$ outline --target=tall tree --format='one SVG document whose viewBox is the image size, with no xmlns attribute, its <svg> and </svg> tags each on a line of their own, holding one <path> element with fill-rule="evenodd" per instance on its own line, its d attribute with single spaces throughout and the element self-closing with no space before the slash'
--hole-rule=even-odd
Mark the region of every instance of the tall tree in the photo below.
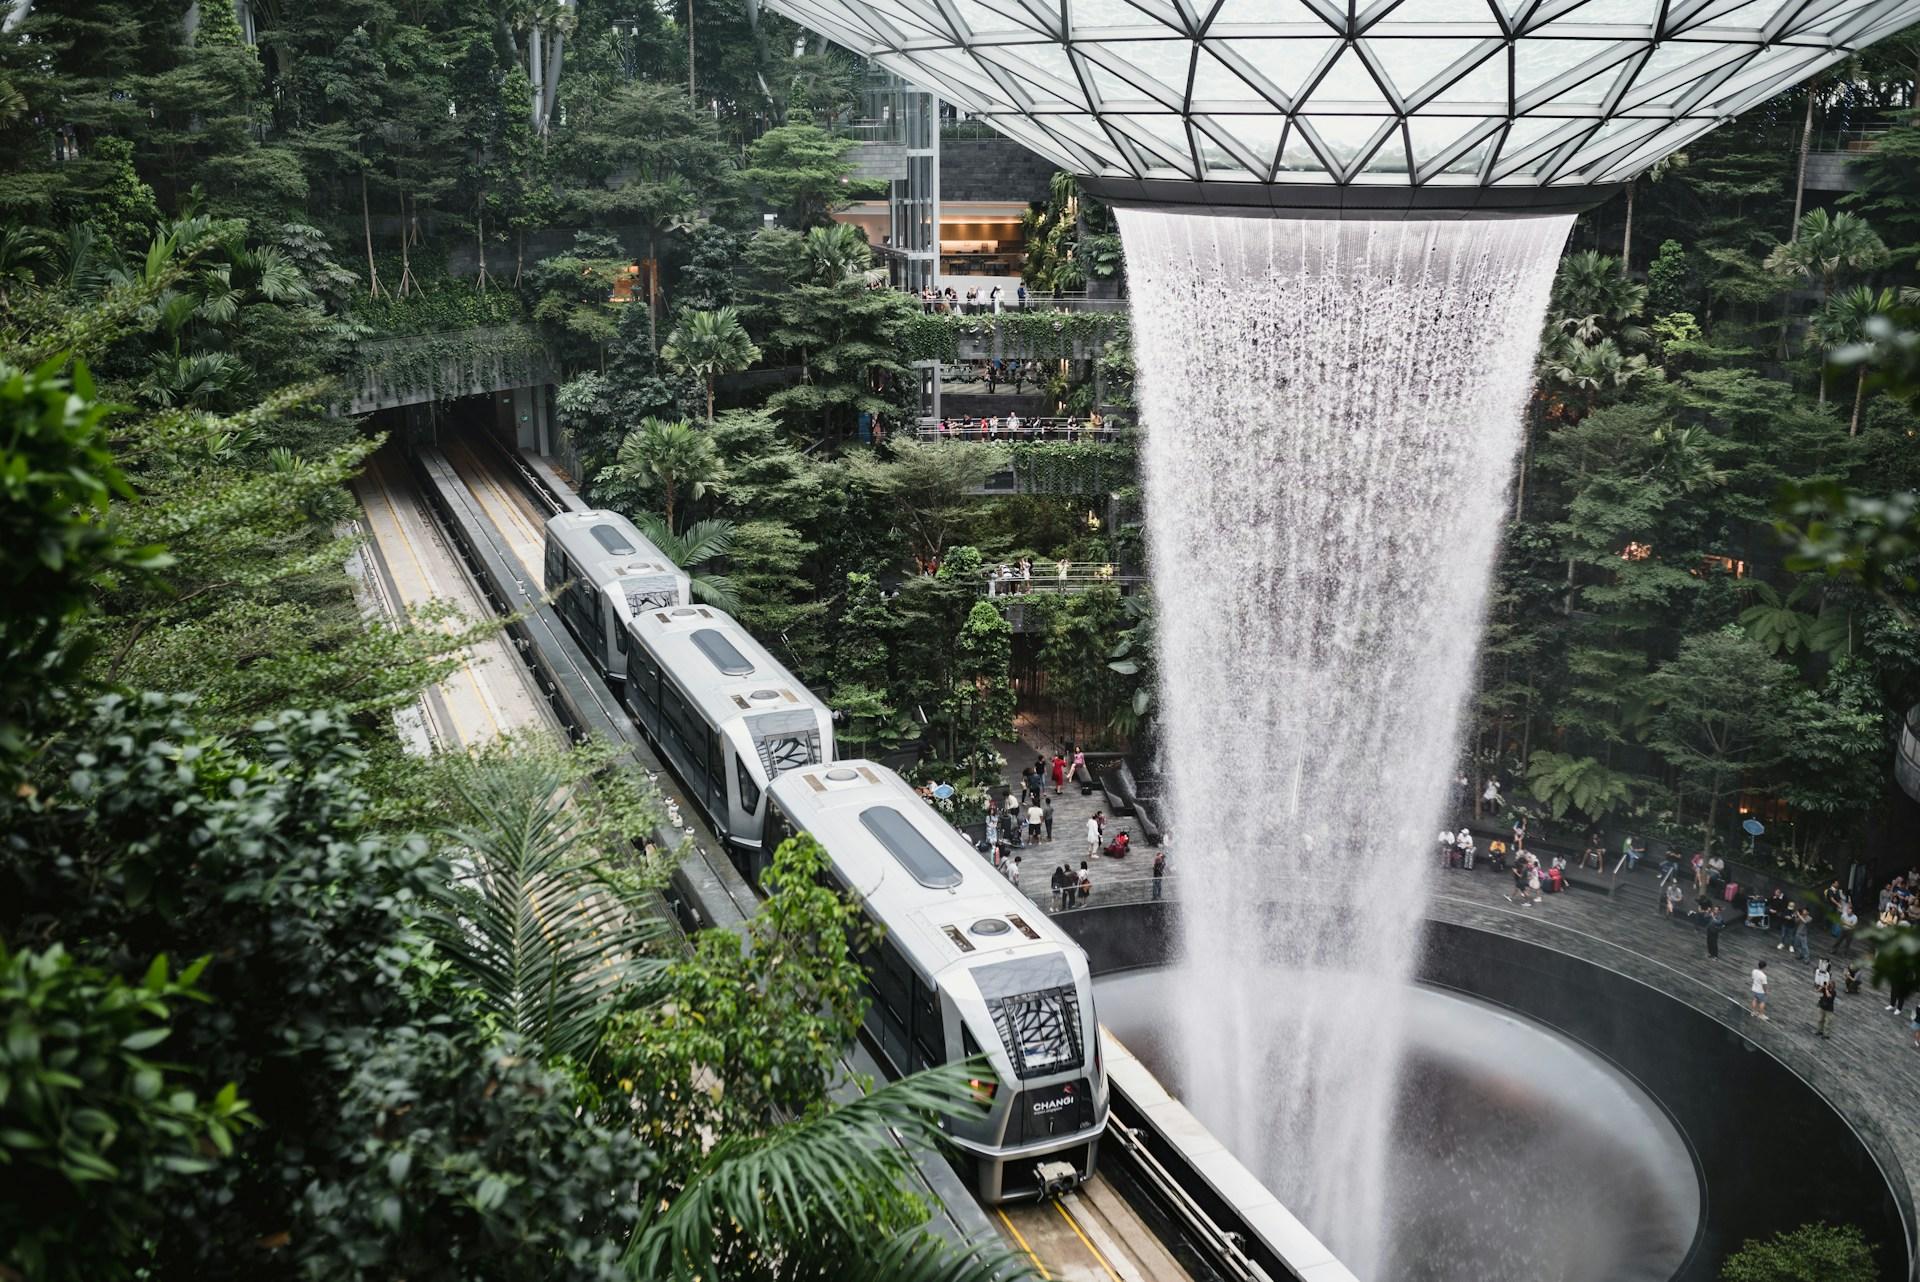
<svg viewBox="0 0 1920 1282">
<path fill-rule="evenodd" d="M 740 323 L 736 308 L 722 307 L 713 311 L 687 311 L 682 313 L 662 352 L 670 366 L 703 379 L 706 392 L 708 425 L 713 424 L 715 382 L 720 375 L 743 371 L 760 358 L 761 353 Z"/>
</svg>

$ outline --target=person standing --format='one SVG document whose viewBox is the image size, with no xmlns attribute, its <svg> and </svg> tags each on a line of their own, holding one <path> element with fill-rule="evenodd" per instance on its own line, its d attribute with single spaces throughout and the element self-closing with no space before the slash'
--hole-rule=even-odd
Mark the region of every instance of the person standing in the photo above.
<svg viewBox="0 0 1920 1282">
<path fill-rule="evenodd" d="M 1839 918 L 1840 933 L 1829 955 L 1835 957 L 1853 954 L 1854 932 L 1860 922 L 1858 916 L 1849 903 L 1842 906 Z"/>
<path fill-rule="evenodd" d="M 1041 806 L 1042 816 L 1042 822 L 1046 840 L 1050 844 L 1053 840 L 1053 833 L 1054 815 L 1051 797 L 1043 797 Z"/>
<path fill-rule="evenodd" d="M 1052 759 L 1051 770 L 1055 795 L 1063 794 L 1066 770 L 1066 761 L 1057 751 Z"/>
<path fill-rule="evenodd" d="M 1706 936 L 1706 957 L 1717 959 L 1719 955 L 1719 936 L 1724 927 L 1720 906 L 1711 907 L 1705 926 Z"/>
<path fill-rule="evenodd" d="M 1751 973 L 1750 1014 L 1764 1021 L 1770 1020 L 1766 1013 L 1768 980 L 1765 961 L 1758 961 Z M 1718 908 L 1713 911 L 1718 915 Z"/>
<path fill-rule="evenodd" d="M 1801 907 L 1796 910 L 1793 943 L 1794 955 L 1801 961 L 1810 961 L 1809 929 L 1812 921 L 1812 914 L 1809 908 Z"/>
<path fill-rule="evenodd" d="M 1097 812 L 1087 820 L 1085 834 L 1089 859 L 1099 852 L 1101 832 L 1100 814 Z"/>
<path fill-rule="evenodd" d="M 1079 873 L 1078 884 L 1078 893 L 1079 901 L 1083 904 L 1089 900 L 1092 893 L 1092 882 L 1088 862 L 1083 860 Z"/>
<path fill-rule="evenodd" d="M 1152 899 L 1158 901 L 1162 899 L 1162 886 L 1167 863 L 1167 854 L 1164 848 L 1156 851 L 1152 866 Z"/>
<path fill-rule="evenodd" d="M 1504 803 L 1497 778 L 1489 776 L 1481 797 L 1488 814 L 1495 814 L 1500 811 Z"/>
<path fill-rule="evenodd" d="M 1044 816 L 1042 806 L 1036 803 L 1028 806 L 1026 814 L 1027 822 L 1027 845 L 1037 845 L 1040 840 L 1043 826 Z"/>
<path fill-rule="evenodd" d="M 1009 883 L 1018 888 L 1020 884 L 1020 859 L 1018 855 L 1014 855 L 1003 863 L 1003 871 Z"/>
<path fill-rule="evenodd" d="M 1055 907 L 1059 907 L 1066 865 L 1062 864 L 1055 867 L 1050 877 L 1050 894 Z"/>
<path fill-rule="evenodd" d="M 1778 930 L 1780 938 L 1775 950 L 1786 950 L 1791 944 L 1797 918 L 1797 906 L 1792 900 L 1784 900 L 1783 905 L 1778 914 L 1771 919 Z"/>
<path fill-rule="evenodd" d="M 1830 1038 L 1828 1031 L 1836 1005 L 1836 990 L 1833 982 L 1829 979 L 1819 987 L 1817 1002 L 1819 1012 L 1817 1030 L 1817 1036 L 1824 1039 Z"/>
</svg>

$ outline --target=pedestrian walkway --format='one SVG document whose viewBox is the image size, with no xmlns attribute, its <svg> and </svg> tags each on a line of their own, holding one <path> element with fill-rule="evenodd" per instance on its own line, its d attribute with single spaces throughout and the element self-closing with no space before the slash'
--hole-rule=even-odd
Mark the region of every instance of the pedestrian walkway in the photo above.
<svg viewBox="0 0 1920 1282">
<path fill-rule="evenodd" d="M 1133 851 L 1122 860 L 1099 856 L 1089 859 L 1085 833 L 1087 818 L 1106 809 L 1106 798 L 1097 786 L 1085 797 L 1074 780 L 1068 779 L 1062 794 L 1054 794 L 1050 773 L 1046 787 L 1054 808 L 1053 842 L 1017 850 L 1022 858 L 1021 887 L 1037 903 L 1047 899 L 1050 873 L 1061 862 L 1069 863 L 1077 875 L 1081 861 L 1087 860 L 1095 891 L 1087 906 L 1148 899 L 1152 897 L 1151 871 L 1155 850 L 1141 838 L 1139 824 L 1129 816 L 1107 815 L 1107 838 L 1125 829 L 1133 838 Z M 1038 733 L 1028 732 L 1021 740 L 994 745 L 1008 763 L 997 798 L 1004 799 L 1008 787 L 1018 794 L 1021 769 L 1043 755 L 1049 766 L 1057 746 Z M 1172 895 L 1174 871 L 1171 853 L 1163 893 Z"/>
</svg>

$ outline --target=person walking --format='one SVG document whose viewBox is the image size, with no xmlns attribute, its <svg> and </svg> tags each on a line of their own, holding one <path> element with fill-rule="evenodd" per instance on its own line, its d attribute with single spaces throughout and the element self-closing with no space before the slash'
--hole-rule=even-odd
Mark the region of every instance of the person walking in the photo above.
<svg viewBox="0 0 1920 1282">
<path fill-rule="evenodd" d="M 1087 820 L 1085 832 L 1089 858 L 1097 855 L 1100 846 L 1101 832 L 1101 815 L 1097 812 Z"/>
<path fill-rule="evenodd" d="M 1163 848 L 1156 851 L 1152 866 L 1152 899 L 1159 902 L 1162 898 L 1162 885 L 1167 863 L 1167 852 Z"/>
<path fill-rule="evenodd" d="M 1705 924 L 1707 957 L 1717 959 L 1719 955 L 1719 938 L 1725 924 L 1723 920 L 1720 907 L 1716 905 L 1710 909 L 1708 918 Z"/>
<path fill-rule="evenodd" d="M 1062 864 L 1055 867 L 1050 877 L 1050 894 L 1055 908 L 1059 907 L 1066 865 Z"/>
<path fill-rule="evenodd" d="M 1088 862 L 1083 860 L 1079 873 L 1078 884 L 1078 899 L 1083 904 L 1089 900 L 1093 890 L 1091 877 Z"/>
<path fill-rule="evenodd" d="M 1003 863 L 1003 871 L 1007 881 L 1017 888 L 1020 884 L 1020 872 L 1021 862 L 1017 853 Z"/>
<path fill-rule="evenodd" d="M 1053 840 L 1054 813 L 1051 797 L 1043 797 L 1041 806 L 1042 816 L 1042 823 L 1045 835 L 1045 840 L 1050 844 Z"/>
<path fill-rule="evenodd" d="M 1766 1013 L 1768 980 L 1766 969 L 1767 964 L 1764 960 L 1756 963 L 1750 977 L 1751 988 L 1750 1003 L 1750 1014 L 1764 1021 L 1770 1019 Z M 1714 914 L 1718 914 L 1717 907 Z"/>
<path fill-rule="evenodd" d="M 1829 978 L 1819 986 L 1817 1001 L 1819 1013 L 1816 1033 L 1819 1038 L 1829 1039 L 1829 1028 L 1836 1005 L 1836 988 Z"/>
</svg>

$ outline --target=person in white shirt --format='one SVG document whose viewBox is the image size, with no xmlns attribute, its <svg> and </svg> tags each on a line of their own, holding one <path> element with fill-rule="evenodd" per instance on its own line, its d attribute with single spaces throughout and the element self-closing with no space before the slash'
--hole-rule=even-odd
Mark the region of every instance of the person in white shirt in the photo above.
<svg viewBox="0 0 1920 1282">
<path fill-rule="evenodd" d="M 1089 859 L 1098 855 L 1101 841 L 1101 828 L 1098 814 L 1088 819 L 1086 826 L 1086 838 L 1089 849 L 1088 854 Z"/>
<path fill-rule="evenodd" d="M 1437 838 L 1443 867 L 1453 867 L 1457 865 L 1456 854 L 1457 848 L 1454 833 L 1450 830 L 1441 830 Z"/>
<path fill-rule="evenodd" d="M 1027 845 L 1037 844 L 1040 840 L 1044 814 L 1042 808 L 1039 804 L 1032 804 L 1027 807 L 1026 813 L 1027 827 Z"/>
<path fill-rule="evenodd" d="M 1768 978 L 1766 974 L 1766 961 L 1759 961 L 1751 972 L 1751 986 L 1750 1013 L 1764 1021 L 1770 1019 L 1766 1013 Z"/>
<path fill-rule="evenodd" d="M 1017 854 L 1006 860 L 1002 867 L 1002 871 L 1008 881 L 1016 887 L 1020 885 L 1020 859 Z"/>
<path fill-rule="evenodd" d="M 1456 844 L 1461 853 L 1462 865 L 1465 870 L 1472 870 L 1474 863 L 1474 840 L 1469 828 L 1463 827 L 1458 833 L 1455 839 Z"/>
</svg>

